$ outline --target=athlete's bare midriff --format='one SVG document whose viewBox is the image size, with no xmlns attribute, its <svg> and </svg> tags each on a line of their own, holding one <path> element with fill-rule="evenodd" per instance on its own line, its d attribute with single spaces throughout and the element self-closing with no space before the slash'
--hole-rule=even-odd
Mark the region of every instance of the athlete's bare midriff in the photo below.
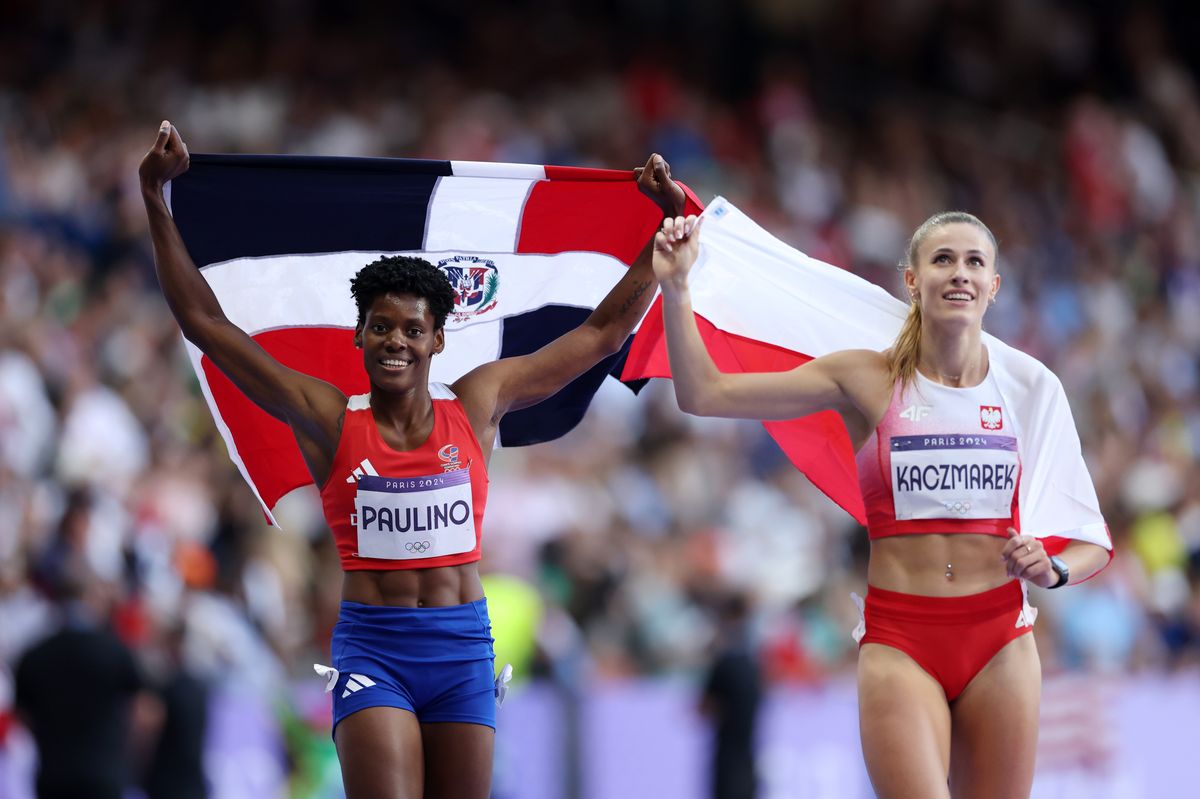
<svg viewBox="0 0 1200 799">
<path fill-rule="evenodd" d="M 1007 575 L 1001 553 L 1007 539 L 994 535 L 972 534 L 909 534 L 872 539 L 867 583 L 881 589 L 924 596 L 961 596 L 984 592 L 1004 584 L 1012 579 Z M 947 578 L 948 565 L 952 578 Z"/>
<path fill-rule="evenodd" d="M 342 599 L 363 604 L 405 607 L 445 607 L 469 603 L 483 598 L 484 593 L 476 562 L 451 566 L 397 570 L 358 570 L 344 572 Z"/>
</svg>

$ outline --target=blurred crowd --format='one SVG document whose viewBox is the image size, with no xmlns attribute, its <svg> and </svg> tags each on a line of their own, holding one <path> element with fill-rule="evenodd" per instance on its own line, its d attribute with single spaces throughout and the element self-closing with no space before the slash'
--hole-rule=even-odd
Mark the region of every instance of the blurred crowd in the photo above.
<svg viewBox="0 0 1200 799">
<path fill-rule="evenodd" d="M 0 29 L 0 748 L 11 703 L 11 673 L 21 653 L 56 624 L 81 579 L 98 594 L 120 638 L 137 651 L 152 683 L 180 669 L 209 682 L 240 683 L 279 698 L 279 714 L 302 722 L 321 712 L 286 695 L 326 653 L 340 590 L 338 561 L 311 491 L 287 498 L 272 531 L 226 456 L 154 279 L 136 168 L 164 117 L 178 125 L 193 151 L 421 157 L 626 167 L 660 151 L 703 200 L 720 192 L 789 244 L 894 290 L 908 233 L 933 211 L 957 207 L 977 213 L 998 235 L 1003 289 L 985 324 L 992 333 L 1040 358 L 1062 378 L 1119 556 L 1090 584 L 1034 598 L 1043 610 L 1037 633 L 1047 670 L 1085 668 L 1110 673 L 1195 666 L 1200 658 L 1200 85 L 1189 4 L 933 0 L 894 2 L 603 3 L 432 4 L 387 15 L 314 0 L 264 3 L 111 4 L 26 2 Z M 815 683 L 846 672 L 854 663 L 852 591 L 864 585 L 866 534 L 788 465 L 759 424 L 697 420 L 678 413 L 668 385 L 651 385 L 637 397 L 613 382 L 576 432 L 554 444 L 496 454 L 483 564 L 533 591 L 540 630 L 525 657 L 534 673 L 596 677 L 696 673 L 714 642 L 717 609 L 732 594 L 750 597 L 755 638 L 770 680 Z"/>
</svg>

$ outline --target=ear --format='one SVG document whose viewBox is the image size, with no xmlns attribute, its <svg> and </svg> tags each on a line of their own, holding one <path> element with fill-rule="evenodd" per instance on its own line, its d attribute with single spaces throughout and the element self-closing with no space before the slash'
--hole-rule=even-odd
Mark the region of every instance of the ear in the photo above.
<svg viewBox="0 0 1200 799">
<path fill-rule="evenodd" d="M 363 328 L 361 324 L 356 326 L 353 341 L 354 347 L 360 349 L 363 347 L 363 341 L 362 337 L 363 333 Z"/>
<path fill-rule="evenodd" d="M 444 350 L 445 342 L 445 337 L 444 326 L 443 328 L 439 328 L 435 331 L 434 336 L 433 354 L 439 354 Z"/>
<path fill-rule="evenodd" d="M 1001 275 L 997 273 L 992 280 L 992 285 L 989 297 L 989 302 L 994 302 L 995 300 L 1002 282 Z"/>
<path fill-rule="evenodd" d="M 916 290 L 916 278 L 915 273 L 911 266 L 905 268 L 903 272 L 903 278 L 906 290 L 910 297 L 910 299 Z"/>
</svg>

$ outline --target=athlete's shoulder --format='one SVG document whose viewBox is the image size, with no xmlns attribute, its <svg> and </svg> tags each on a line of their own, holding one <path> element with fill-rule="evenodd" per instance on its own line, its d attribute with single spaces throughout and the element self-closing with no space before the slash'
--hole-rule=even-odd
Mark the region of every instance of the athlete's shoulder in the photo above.
<svg viewBox="0 0 1200 799">
<path fill-rule="evenodd" d="M 833 368 L 861 370 L 881 370 L 886 371 L 888 367 L 888 361 L 885 353 L 867 349 L 846 349 L 832 352 L 813 360 Z"/>
<path fill-rule="evenodd" d="M 885 354 L 877 351 L 865 349 L 848 349 L 834 352 L 813 361 L 821 364 L 822 369 L 841 385 L 846 386 L 854 385 L 865 388 L 882 390 L 885 385 L 890 386 L 889 362 Z"/>
</svg>

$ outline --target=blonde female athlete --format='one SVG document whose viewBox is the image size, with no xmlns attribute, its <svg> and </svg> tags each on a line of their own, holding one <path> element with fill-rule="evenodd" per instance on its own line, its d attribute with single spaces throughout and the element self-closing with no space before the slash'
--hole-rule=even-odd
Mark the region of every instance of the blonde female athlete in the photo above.
<svg viewBox="0 0 1200 799">
<path fill-rule="evenodd" d="M 164 202 L 163 185 L 188 170 L 189 156 L 177 130 L 165 121 L 139 169 L 159 280 L 165 299 L 184 333 L 255 403 L 290 427 L 321 496 L 327 520 L 336 540 L 344 571 L 341 608 L 331 647 L 338 676 L 333 692 L 335 740 L 348 799 L 443 797 L 454 799 L 486 799 L 490 791 L 495 714 L 492 640 L 478 567 L 481 525 L 487 496 L 487 465 L 503 415 L 551 396 L 622 345 L 655 296 L 649 242 L 632 266 L 583 324 L 534 353 L 481 365 L 449 386 L 429 383 L 430 362 L 445 346 L 443 323 L 453 307 L 453 290 L 443 274 L 422 258 L 387 256 L 363 267 L 350 285 L 359 311 L 355 336 L 370 383 L 370 394 L 348 398 L 332 385 L 284 367 L 225 317 L 215 295 L 192 261 Z M 684 191 L 671 180 L 665 160 L 653 155 L 638 176 L 639 187 L 668 214 L 683 210 Z M 368 475 L 359 467 L 365 458 L 373 465 Z"/>
<path fill-rule="evenodd" d="M 871 545 L 858 668 L 861 739 L 868 772 L 879 797 L 1028 797 L 1033 780 L 1040 696 L 1040 664 L 1031 630 L 1033 616 L 1024 599 L 1024 582 L 1051 589 L 1086 579 L 1108 563 L 1108 551 L 1096 544 L 1073 540 L 1054 558 L 1037 538 L 1019 533 L 1020 447 L 1003 420 L 1012 418 L 997 387 L 982 334 L 983 316 L 1000 289 L 995 238 L 984 224 L 969 214 L 954 212 L 933 216 L 915 231 L 908 246 L 904 277 L 913 305 L 895 344 L 887 351 L 847 350 L 827 354 L 786 373 L 720 374 L 706 352 L 692 314 L 687 275 L 697 256 L 700 223 L 695 217 L 668 219 L 656 238 L 653 265 L 662 289 L 670 366 L 680 408 L 697 415 L 784 420 L 831 408 L 841 415 L 855 450 Z"/>
</svg>

